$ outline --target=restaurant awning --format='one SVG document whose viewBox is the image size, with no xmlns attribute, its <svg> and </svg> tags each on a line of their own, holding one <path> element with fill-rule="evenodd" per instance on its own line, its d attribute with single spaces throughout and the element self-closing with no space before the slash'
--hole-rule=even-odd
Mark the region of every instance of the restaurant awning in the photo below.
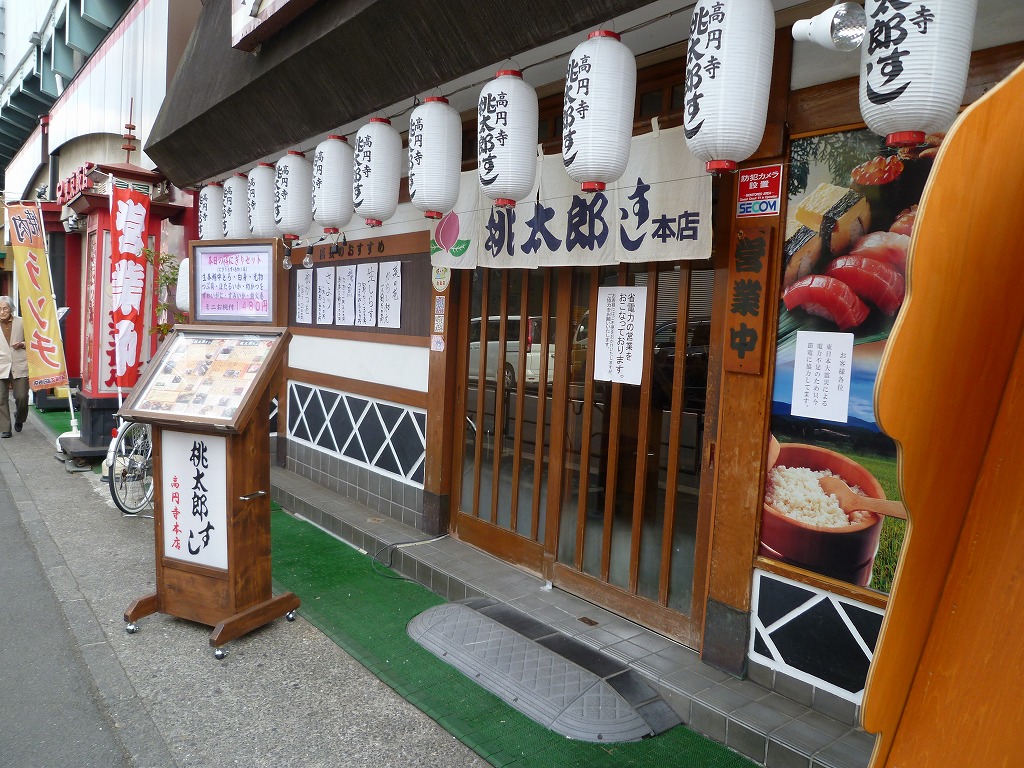
<svg viewBox="0 0 1024 768">
<path fill-rule="evenodd" d="M 538 0 L 453 0 L 427 4 L 419 0 L 352 0 L 317 3 L 251 54 L 231 47 L 231 2 L 206 3 L 144 150 L 176 186 L 187 186 L 249 164 L 450 81 L 457 77 L 552 41 L 604 23 L 622 13 L 649 4 L 652 0 L 579 0 L 573 4 Z"/>
</svg>

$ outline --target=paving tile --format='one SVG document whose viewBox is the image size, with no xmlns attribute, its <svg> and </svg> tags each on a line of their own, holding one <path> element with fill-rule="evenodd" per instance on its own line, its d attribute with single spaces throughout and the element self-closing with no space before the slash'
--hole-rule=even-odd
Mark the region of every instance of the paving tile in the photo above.
<svg viewBox="0 0 1024 768">
<path fill-rule="evenodd" d="M 636 644 L 629 640 L 623 640 L 614 644 L 603 648 L 603 652 L 613 656 L 628 664 L 652 654 L 645 648 Z"/>
<path fill-rule="evenodd" d="M 591 628 L 586 631 L 579 634 L 579 639 L 589 645 L 598 649 L 602 649 L 620 641 L 619 637 L 609 632 L 602 628 Z M 583 627 L 586 627 L 585 623 L 576 621 Z"/>
<path fill-rule="evenodd" d="M 691 712 L 688 726 L 708 737 L 722 743 L 726 742 L 726 728 L 727 721 L 724 714 L 694 699 L 691 706 Z"/>
<path fill-rule="evenodd" d="M 813 695 L 812 708 L 834 719 L 852 726 L 857 725 L 859 720 L 859 706 L 856 702 L 850 701 L 820 688 L 816 688 Z"/>
<path fill-rule="evenodd" d="M 747 757 L 761 764 L 765 761 L 767 749 L 767 736 L 763 732 L 730 719 L 727 723 L 727 732 L 726 745 Z"/>
<path fill-rule="evenodd" d="M 809 683 L 802 681 L 780 672 L 776 672 L 774 690 L 779 693 L 791 699 L 808 707 L 811 707 L 813 696 L 813 688 Z"/>
<path fill-rule="evenodd" d="M 872 751 L 874 747 L 875 737 L 860 730 L 855 730 L 839 738 L 831 744 L 816 753 L 813 757 L 811 762 L 812 768 L 866 768 L 870 761 Z"/>
<path fill-rule="evenodd" d="M 692 698 L 698 693 L 705 690 L 714 684 L 712 681 L 690 669 L 683 669 L 661 678 L 660 682 L 662 686 L 672 688 Z"/>
<path fill-rule="evenodd" d="M 827 747 L 850 729 L 834 721 L 824 722 L 829 719 L 822 715 L 817 715 L 817 719 L 811 718 L 817 713 L 808 713 L 779 727 L 770 734 L 769 752 L 772 744 L 779 744 L 806 756 L 809 764 L 810 756 Z"/>
<path fill-rule="evenodd" d="M 797 749 L 769 739 L 765 764 L 767 768 L 810 768 L 810 757 Z"/>
<path fill-rule="evenodd" d="M 627 640 L 645 632 L 642 628 L 637 625 L 622 619 L 610 622 L 603 626 L 604 630 L 614 635 L 623 640 Z"/>
<path fill-rule="evenodd" d="M 734 721 L 765 734 L 769 734 L 793 719 L 794 715 L 788 714 L 770 706 L 766 706 L 762 700 L 753 701 L 735 710 L 730 713 L 730 721 Z M 802 707 L 796 714 L 802 713 Z"/>
<path fill-rule="evenodd" d="M 646 673 L 659 677 L 669 675 L 681 669 L 680 663 L 656 654 L 650 654 L 632 663 L 634 667 Z"/>
<path fill-rule="evenodd" d="M 726 715 L 750 703 L 752 699 L 740 692 L 731 689 L 721 684 L 714 684 L 702 691 L 695 693 L 693 700 Z"/>
</svg>

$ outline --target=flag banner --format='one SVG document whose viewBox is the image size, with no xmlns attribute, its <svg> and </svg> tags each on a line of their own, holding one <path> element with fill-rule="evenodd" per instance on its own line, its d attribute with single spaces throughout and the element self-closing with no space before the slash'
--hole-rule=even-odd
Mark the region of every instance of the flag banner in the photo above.
<svg viewBox="0 0 1024 768">
<path fill-rule="evenodd" d="M 20 304 L 25 336 L 30 388 L 35 391 L 68 384 L 68 376 L 46 254 L 46 244 L 41 215 L 35 204 L 7 203 L 10 236 L 20 296 Z"/>
<path fill-rule="evenodd" d="M 119 180 L 112 180 L 111 209 L 111 306 L 110 339 L 106 348 L 111 364 L 112 379 L 105 384 L 129 387 L 136 383 L 141 363 L 140 357 L 144 344 L 145 320 L 144 316 L 146 277 L 146 261 L 142 253 L 146 243 L 150 200 L 149 195 Z"/>
<path fill-rule="evenodd" d="M 463 173 L 456 208 L 437 222 L 431 245 L 432 266 L 468 269 L 484 266 L 495 268 L 528 268 L 566 266 L 603 266 L 617 263 L 709 259 L 712 245 L 712 184 L 701 163 L 686 150 L 681 127 L 639 135 L 632 140 L 630 159 L 621 178 L 601 192 L 586 195 L 566 173 L 560 154 L 538 157 L 537 181 L 531 194 L 512 208 L 497 208 L 481 193 L 475 170 Z"/>
</svg>

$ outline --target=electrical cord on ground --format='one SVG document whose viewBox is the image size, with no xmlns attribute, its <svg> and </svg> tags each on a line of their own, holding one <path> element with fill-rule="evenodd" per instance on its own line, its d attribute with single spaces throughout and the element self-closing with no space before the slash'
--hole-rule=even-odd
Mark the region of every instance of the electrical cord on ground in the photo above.
<svg viewBox="0 0 1024 768">
<path fill-rule="evenodd" d="M 448 537 L 448 533 L 433 538 L 394 543 L 385 545 L 376 551 L 371 557 L 371 568 L 375 574 L 384 578 L 396 580 L 416 581 L 401 574 L 396 574 L 380 569 L 377 564 L 384 566 L 386 569 L 393 570 L 392 560 L 396 550 L 423 544 L 435 542 Z M 390 550 L 387 562 L 384 562 L 380 557 L 381 553 L 385 552 Z"/>
</svg>

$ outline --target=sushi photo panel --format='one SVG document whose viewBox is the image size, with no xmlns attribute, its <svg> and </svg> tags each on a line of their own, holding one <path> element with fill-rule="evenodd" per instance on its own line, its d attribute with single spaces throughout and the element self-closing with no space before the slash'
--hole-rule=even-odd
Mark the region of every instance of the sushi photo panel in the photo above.
<svg viewBox="0 0 1024 768">
<path fill-rule="evenodd" d="M 943 135 L 929 135 L 924 145 L 907 149 L 889 149 L 882 138 L 865 129 L 797 138 L 791 142 L 772 415 L 772 436 L 761 530 L 760 554 L 832 578 L 886 593 L 890 589 L 905 532 L 903 505 L 873 505 L 869 499 L 899 500 L 895 443 L 875 423 L 873 392 L 886 342 L 905 297 L 907 257 L 918 204 Z M 837 492 L 827 477 L 841 479 L 853 493 Z M 886 513 L 859 508 L 885 507 Z"/>
</svg>

